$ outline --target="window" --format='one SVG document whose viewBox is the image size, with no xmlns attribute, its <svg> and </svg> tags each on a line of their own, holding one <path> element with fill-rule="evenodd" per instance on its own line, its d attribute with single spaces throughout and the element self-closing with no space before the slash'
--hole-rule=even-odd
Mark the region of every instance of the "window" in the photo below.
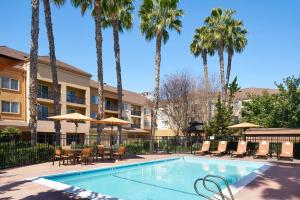
<svg viewBox="0 0 300 200">
<path fill-rule="evenodd" d="M 76 94 L 75 96 L 75 91 L 69 91 L 71 90 L 67 91 L 67 101 L 70 102 L 74 102 L 75 100 Z"/>
<path fill-rule="evenodd" d="M 94 104 L 98 104 L 99 102 L 99 96 L 92 96 L 91 99 L 91 103 Z"/>
<path fill-rule="evenodd" d="M 14 90 L 18 91 L 19 89 L 19 81 L 16 79 L 14 79 L 6 77 L 2 77 L 1 80 L 1 88 Z"/>
<path fill-rule="evenodd" d="M 91 112 L 91 118 L 96 119 L 97 117 L 97 112 L 93 112 L 92 114 Z"/>
<path fill-rule="evenodd" d="M 144 120 L 144 126 L 146 127 L 150 127 L 150 121 L 148 120 Z"/>
<path fill-rule="evenodd" d="M 124 103 L 123 104 L 123 110 L 127 111 L 128 109 L 128 104 Z"/>
<path fill-rule="evenodd" d="M 19 113 L 19 104 L 20 103 L 16 102 L 2 101 L 2 112 L 13 113 Z"/>
<path fill-rule="evenodd" d="M 43 105 L 38 105 L 38 120 L 47 120 L 48 118 L 49 113 L 48 112 L 48 107 Z"/>
<path fill-rule="evenodd" d="M 146 115 L 150 115 L 151 114 L 149 109 L 148 108 L 144 108 L 144 114 Z"/>
<path fill-rule="evenodd" d="M 48 86 L 44 85 L 40 85 L 39 83 L 38 88 L 38 94 L 37 94 L 39 98 L 44 98 L 48 99 L 49 98 L 48 95 Z"/>
</svg>

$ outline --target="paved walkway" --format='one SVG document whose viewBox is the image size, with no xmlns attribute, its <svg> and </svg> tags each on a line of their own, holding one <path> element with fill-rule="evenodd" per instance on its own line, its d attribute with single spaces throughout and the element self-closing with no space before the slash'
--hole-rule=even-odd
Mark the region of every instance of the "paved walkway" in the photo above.
<svg viewBox="0 0 300 200">
<path fill-rule="evenodd" d="M 107 161 L 85 166 L 86 165 L 77 165 L 73 166 L 71 165 L 58 167 L 57 163 L 53 167 L 51 163 L 45 163 L 11 169 L 0 171 L 0 200 L 24 199 L 26 200 L 49 199 L 62 200 L 73 199 L 77 198 L 55 190 L 42 185 L 24 180 L 28 178 L 65 172 L 67 171 L 91 169 L 106 166 L 111 166 L 128 163 L 141 162 L 165 158 L 175 156 L 173 155 L 146 155 L 115 162 Z M 269 170 L 249 184 L 234 197 L 240 200 L 274 200 L 300 200 L 300 161 L 296 160 L 292 163 L 288 161 L 278 162 L 272 159 L 267 161 L 275 164 Z M 229 157 L 223 157 L 220 159 L 232 159 Z M 242 160 L 254 160 L 251 158 L 246 158 Z"/>
</svg>

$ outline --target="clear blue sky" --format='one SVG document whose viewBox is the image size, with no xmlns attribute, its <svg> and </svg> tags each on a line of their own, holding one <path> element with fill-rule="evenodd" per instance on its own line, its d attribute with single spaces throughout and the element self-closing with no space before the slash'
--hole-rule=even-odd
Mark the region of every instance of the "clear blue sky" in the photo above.
<svg viewBox="0 0 300 200">
<path fill-rule="evenodd" d="M 273 81 L 281 81 L 283 77 L 300 74 L 300 11 L 300 0 L 188 0 L 181 0 L 179 7 L 183 9 L 185 13 L 183 20 L 183 29 L 181 34 L 171 33 L 169 41 L 162 49 L 161 76 L 184 69 L 199 76 L 203 72 L 200 58 L 196 59 L 189 53 L 189 47 L 195 28 L 203 24 L 203 19 L 210 14 L 211 9 L 215 7 L 230 8 L 238 10 L 236 17 L 243 20 L 249 32 L 248 39 L 248 45 L 243 53 L 234 57 L 233 64 L 232 77 L 238 75 L 239 84 L 243 87 L 274 87 Z M 82 18 L 79 9 L 73 8 L 69 2 L 64 7 L 52 9 L 57 58 L 68 63 L 88 71 L 96 78 L 96 59 L 94 33 L 94 22 L 89 13 Z M 154 41 L 150 42 L 145 41 L 139 30 L 139 19 L 137 14 L 141 1 L 135 0 L 134 25 L 133 29 L 120 35 L 122 77 L 124 88 L 138 92 L 153 91 L 155 45 Z M 7 0 L 0 3 L 0 45 L 5 45 L 22 51 L 29 52 L 31 11 L 30 0 Z M 109 84 L 116 85 L 115 65 L 114 60 L 112 30 L 107 28 L 104 32 L 103 56 L 104 66 L 104 80 Z M 48 42 L 44 22 L 43 8 L 41 5 L 40 23 L 39 55 L 48 55 Z M 209 59 L 209 71 L 219 76 L 219 68 L 217 56 Z"/>
</svg>

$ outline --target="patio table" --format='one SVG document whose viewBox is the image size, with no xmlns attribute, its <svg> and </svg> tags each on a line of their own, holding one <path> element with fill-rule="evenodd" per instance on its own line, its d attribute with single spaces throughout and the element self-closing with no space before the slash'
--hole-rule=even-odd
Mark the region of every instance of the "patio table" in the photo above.
<svg viewBox="0 0 300 200">
<path fill-rule="evenodd" d="M 76 163 L 76 159 L 77 155 L 81 153 L 82 149 L 62 149 L 66 152 L 68 153 L 66 154 L 70 154 L 74 157 L 73 158 L 72 164 L 75 165 Z"/>
<path fill-rule="evenodd" d="M 117 149 L 114 147 L 105 147 L 105 154 L 109 154 L 110 158 L 109 156 L 109 160 L 112 160 L 113 156 L 113 153 L 116 152 Z"/>
</svg>

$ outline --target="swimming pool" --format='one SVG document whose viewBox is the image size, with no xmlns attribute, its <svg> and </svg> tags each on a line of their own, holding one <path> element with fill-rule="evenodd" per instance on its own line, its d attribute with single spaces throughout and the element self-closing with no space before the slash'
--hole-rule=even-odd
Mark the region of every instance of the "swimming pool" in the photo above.
<svg viewBox="0 0 300 200">
<path fill-rule="evenodd" d="M 104 194 L 103 199 L 145 200 L 157 200 L 164 199 L 181 200 L 185 199 L 196 200 L 202 199 L 195 193 L 193 186 L 194 182 L 197 178 L 201 178 L 208 174 L 219 175 L 225 177 L 232 186 L 237 188 L 254 179 L 255 173 L 267 168 L 263 163 L 242 161 L 201 158 L 191 157 L 179 157 L 169 159 L 135 164 L 123 165 L 111 168 L 106 168 L 55 175 L 42 177 L 48 186 L 54 183 L 59 183 L 55 185 L 63 186 L 71 192 L 76 193 L 86 191 L 90 191 L 88 197 L 92 199 L 96 197 L 96 194 Z M 212 196 L 211 193 L 206 192 L 206 194 Z M 223 183 L 220 187 L 224 188 Z"/>
</svg>

